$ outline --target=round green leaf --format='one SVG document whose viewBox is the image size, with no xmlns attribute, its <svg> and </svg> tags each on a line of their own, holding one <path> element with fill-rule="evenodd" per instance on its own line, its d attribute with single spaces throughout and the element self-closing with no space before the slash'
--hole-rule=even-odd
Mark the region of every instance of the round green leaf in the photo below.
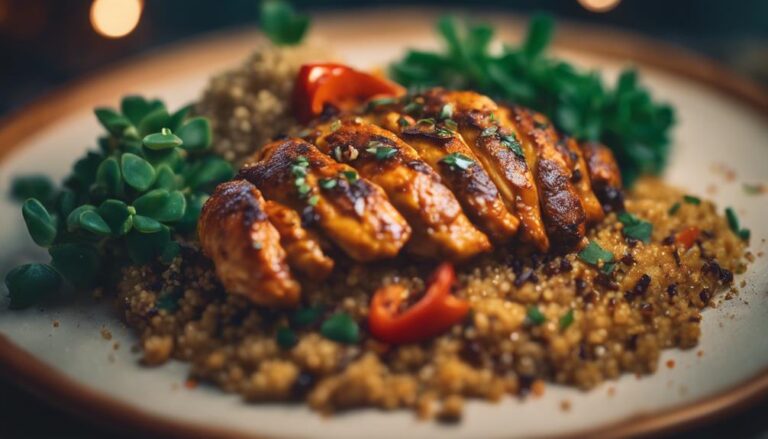
<svg viewBox="0 0 768 439">
<path fill-rule="evenodd" d="M 131 126 L 130 120 L 110 108 L 96 108 L 94 112 L 97 118 L 104 128 L 106 128 L 109 133 L 116 136 L 121 136 L 127 128 Z"/>
<path fill-rule="evenodd" d="M 184 233 L 190 233 L 195 231 L 197 226 L 197 221 L 200 215 L 203 206 L 209 197 L 204 194 L 192 194 L 187 197 L 187 205 L 184 216 L 175 225 L 175 230 Z"/>
<path fill-rule="evenodd" d="M 79 224 L 82 229 L 100 235 L 109 235 L 111 232 L 111 228 L 99 214 L 94 210 L 88 210 L 81 213 L 79 217 Z"/>
<path fill-rule="evenodd" d="M 163 251 L 170 240 L 170 229 L 164 226 L 159 232 L 151 233 L 141 233 L 135 230 L 131 231 L 126 238 L 126 244 L 129 256 L 135 264 L 146 264 L 152 261 L 163 253 Z"/>
<path fill-rule="evenodd" d="M 12 182 L 10 193 L 13 199 L 17 201 L 22 202 L 30 198 L 34 198 L 40 200 L 44 205 L 48 205 L 49 201 L 53 198 L 55 191 L 54 185 L 50 178 L 44 175 L 27 175 L 25 176 L 15 177 Z"/>
<path fill-rule="evenodd" d="M 191 110 L 193 105 L 189 104 L 181 108 L 172 114 L 170 118 L 170 122 L 168 126 L 174 132 L 178 131 L 184 121 Z"/>
<path fill-rule="evenodd" d="M 61 218 L 67 218 L 68 216 L 76 206 L 76 196 L 73 191 L 69 190 L 62 190 L 57 198 L 56 205 Z"/>
<path fill-rule="evenodd" d="M 164 165 L 168 166 L 171 170 L 178 171 L 184 163 L 184 159 L 181 154 L 179 148 L 160 150 L 154 150 L 147 148 L 143 148 L 143 155 L 153 166 L 158 167 Z"/>
<path fill-rule="evenodd" d="M 141 121 L 150 113 L 155 110 L 164 107 L 162 102 L 156 100 L 150 101 L 146 100 L 143 96 L 133 95 L 124 97 L 121 102 L 121 113 L 130 120 L 132 124 L 138 126 Z"/>
<path fill-rule="evenodd" d="M 182 147 L 183 148 L 190 151 L 199 151 L 208 149 L 211 145 L 212 135 L 210 123 L 208 119 L 201 117 L 196 117 L 189 120 L 181 126 L 177 133 L 183 142 Z"/>
<path fill-rule="evenodd" d="M 66 243 L 53 246 L 48 250 L 52 258 L 51 265 L 75 287 L 81 289 L 87 288 L 93 286 L 101 268 L 101 257 L 94 245 L 82 243 Z"/>
<path fill-rule="evenodd" d="M 180 245 L 176 242 L 171 241 L 166 244 L 160 256 L 160 261 L 166 264 L 170 264 L 176 257 L 180 252 Z"/>
<path fill-rule="evenodd" d="M 144 117 L 138 125 L 138 129 L 141 136 L 145 136 L 152 133 L 160 132 L 162 128 L 170 126 L 170 116 L 164 106 L 163 106 L 152 111 Z"/>
<path fill-rule="evenodd" d="M 82 214 L 87 211 L 95 211 L 97 207 L 90 205 L 81 205 L 71 211 L 66 220 L 67 226 L 67 230 L 70 232 L 74 232 L 80 228 L 80 218 Z"/>
<path fill-rule="evenodd" d="M 45 296 L 58 290 L 61 283 L 61 277 L 58 272 L 49 265 L 33 263 L 16 267 L 9 272 L 4 279 L 9 292 L 10 300 L 9 308 L 14 309 L 19 309 L 28 307 L 38 302 Z"/>
<path fill-rule="evenodd" d="M 156 174 L 154 169 L 151 164 L 142 158 L 134 154 L 128 153 L 124 153 L 121 158 L 121 169 L 126 183 L 132 187 L 140 191 L 146 191 L 154 182 Z"/>
<path fill-rule="evenodd" d="M 30 198 L 22 205 L 22 214 L 30 235 L 35 243 L 42 247 L 48 247 L 53 243 L 56 237 L 57 233 L 56 223 L 54 219 L 43 205 L 36 199 Z"/>
<path fill-rule="evenodd" d="M 160 132 L 153 133 L 144 137 L 143 144 L 148 148 L 154 150 L 161 150 L 174 148 L 182 145 L 182 139 L 177 136 L 168 128 L 162 128 Z"/>
<path fill-rule="evenodd" d="M 183 217 L 186 209 L 186 200 L 183 194 L 179 191 L 168 191 L 164 189 L 155 189 L 141 196 L 134 202 L 134 206 L 139 215 L 147 216 L 162 222 L 170 222 L 177 221 Z"/>
<path fill-rule="evenodd" d="M 188 177 L 187 181 L 187 185 L 194 190 L 208 192 L 214 188 L 218 184 L 231 179 L 234 175 L 234 171 L 230 163 L 223 159 L 215 156 L 206 158 L 195 167 Z"/>
<path fill-rule="evenodd" d="M 96 177 L 96 184 L 104 188 L 107 194 L 110 195 L 116 196 L 121 194 L 123 188 L 122 177 L 119 164 L 116 158 L 110 157 L 102 161 L 97 170 Z"/>
<path fill-rule="evenodd" d="M 156 188 L 169 190 L 169 191 L 177 189 L 177 179 L 175 174 L 169 166 L 164 164 L 156 167 L 157 176 L 155 184 Z"/>
<path fill-rule="evenodd" d="M 130 212 L 128 206 L 122 201 L 114 199 L 110 199 L 105 201 L 99 206 L 98 211 L 99 214 L 109 226 L 113 235 L 120 236 L 124 235 L 132 228 L 132 222 Z"/>
<path fill-rule="evenodd" d="M 132 224 L 134 229 L 142 233 L 154 233 L 160 231 L 164 226 L 159 222 L 151 218 L 145 216 L 139 215 L 134 215 L 132 219 Z"/>
</svg>

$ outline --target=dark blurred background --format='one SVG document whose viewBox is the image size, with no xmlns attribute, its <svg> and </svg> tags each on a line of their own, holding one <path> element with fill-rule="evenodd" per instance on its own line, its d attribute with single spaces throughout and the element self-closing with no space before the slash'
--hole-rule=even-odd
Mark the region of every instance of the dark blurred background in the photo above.
<svg viewBox="0 0 768 439">
<path fill-rule="evenodd" d="M 257 25 L 258 0 L 0 0 L 0 117 L 19 110 L 27 103 L 75 79 L 145 51 L 204 33 Z M 430 1 L 294 0 L 294 5 L 307 12 L 341 9 L 439 3 L 440 7 L 498 9 L 524 14 L 545 11 L 560 19 L 617 28 L 641 34 L 703 54 L 758 82 L 768 86 L 768 0 L 534 0 Z M 16 389 L 12 383 L 0 382 L 0 437 L 18 438 L 41 437 L 123 437 L 72 417 Z M 768 437 L 768 402 L 762 402 L 747 411 L 742 410 L 678 436 L 687 438 L 714 437 Z"/>
</svg>

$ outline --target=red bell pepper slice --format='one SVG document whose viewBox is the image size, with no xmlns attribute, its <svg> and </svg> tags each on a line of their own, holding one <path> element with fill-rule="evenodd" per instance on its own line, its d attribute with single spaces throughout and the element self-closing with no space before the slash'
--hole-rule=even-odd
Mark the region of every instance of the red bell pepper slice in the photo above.
<svg viewBox="0 0 768 439">
<path fill-rule="evenodd" d="M 368 321 L 370 331 L 375 338 L 386 343 L 396 344 L 420 342 L 441 334 L 448 330 L 453 325 L 462 321 L 469 311 L 469 303 L 449 293 L 456 279 L 453 267 L 450 263 L 443 263 L 435 271 L 423 297 L 415 304 L 403 312 L 399 311 L 400 305 L 407 297 L 407 290 L 401 285 L 388 285 L 377 290 L 373 297 L 370 308 Z"/>
<path fill-rule="evenodd" d="M 341 64 L 329 63 L 304 64 L 300 69 L 296 79 L 293 95 L 293 107 L 294 115 L 299 122 L 306 123 L 323 113 L 325 105 L 332 105 L 340 110 L 349 110 L 358 106 L 370 98 L 388 96 L 399 96 L 405 94 L 405 89 L 401 86 L 386 79 L 363 72 Z"/>
<path fill-rule="evenodd" d="M 677 243 L 681 244 L 687 249 L 691 248 L 694 244 L 698 238 L 701 232 L 699 228 L 695 226 L 691 226 L 678 232 L 675 239 Z"/>
</svg>

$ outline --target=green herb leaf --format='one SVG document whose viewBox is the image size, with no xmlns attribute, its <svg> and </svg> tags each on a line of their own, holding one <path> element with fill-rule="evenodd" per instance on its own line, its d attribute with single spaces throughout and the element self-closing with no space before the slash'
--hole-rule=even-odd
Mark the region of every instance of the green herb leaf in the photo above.
<svg viewBox="0 0 768 439">
<path fill-rule="evenodd" d="M 185 213 L 181 220 L 176 223 L 174 228 L 179 231 L 185 233 L 191 233 L 197 230 L 197 222 L 205 202 L 208 198 L 208 195 L 204 194 L 192 194 L 187 196 L 187 208 L 185 209 Z"/>
<path fill-rule="evenodd" d="M 351 316 L 345 313 L 338 313 L 331 316 L 326 320 L 323 323 L 320 331 L 323 336 L 331 340 L 343 343 L 356 343 L 359 339 L 359 328 L 357 324 Z"/>
<path fill-rule="evenodd" d="M 308 205 L 313 207 L 316 206 L 320 199 L 318 195 L 314 195 L 309 198 L 307 203 Z"/>
<path fill-rule="evenodd" d="M 625 211 L 618 214 L 618 219 L 624 225 L 622 232 L 627 237 L 639 240 L 645 243 L 649 243 L 652 234 L 653 226 L 650 222 L 641 220 L 635 216 L 628 212 Z"/>
<path fill-rule="evenodd" d="M 332 179 L 324 178 L 319 180 L 319 184 L 322 189 L 324 189 L 328 190 L 333 188 L 337 186 L 337 179 Z"/>
<path fill-rule="evenodd" d="M 514 134 L 502 136 L 501 141 L 502 145 L 514 152 L 518 157 L 525 158 L 523 150 L 521 145 L 518 140 Z"/>
<path fill-rule="evenodd" d="M 130 153 L 124 153 L 121 157 L 121 169 L 125 182 L 130 186 L 140 191 L 144 191 L 151 187 L 154 182 L 156 175 L 154 168 L 150 163 L 137 155 Z"/>
<path fill-rule="evenodd" d="M 341 120 L 337 119 L 331 124 L 330 129 L 333 133 L 334 132 L 341 128 L 342 124 Z"/>
<path fill-rule="evenodd" d="M 137 126 L 140 138 L 149 135 L 149 134 L 161 132 L 162 128 L 165 128 L 171 126 L 171 118 L 164 105 L 153 110 L 144 117 Z"/>
<path fill-rule="evenodd" d="M 180 146 L 184 143 L 181 138 L 174 134 L 173 134 L 171 130 L 167 128 L 162 128 L 160 132 L 149 134 L 143 138 L 143 145 L 152 150 L 160 150 L 171 149 Z"/>
<path fill-rule="evenodd" d="M 678 212 L 681 207 L 682 206 L 680 202 L 676 202 L 669 208 L 668 213 L 670 215 L 674 215 Z"/>
<path fill-rule="evenodd" d="M 178 186 L 178 184 L 176 176 L 172 169 L 167 165 L 163 164 L 156 167 L 156 175 L 155 188 L 170 190 L 168 191 L 175 190 Z"/>
<path fill-rule="evenodd" d="M 574 321 L 574 311 L 573 309 L 569 309 L 567 313 L 562 316 L 559 321 L 559 326 L 560 330 L 564 330 L 568 328 Z"/>
<path fill-rule="evenodd" d="M 121 195 L 123 191 L 123 181 L 119 163 L 116 158 L 110 157 L 101 162 L 96 173 L 96 184 L 103 188 L 108 195 L 115 196 Z"/>
<path fill-rule="evenodd" d="M 132 228 L 132 222 L 130 212 L 127 204 L 121 200 L 113 199 L 108 199 L 101 204 L 98 209 L 99 214 L 110 228 L 111 232 L 114 236 L 121 236 L 126 234 Z"/>
<path fill-rule="evenodd" d="M 440 162 L 446 164 L 452 169 L 466 170 L 476 163 L 472 159 L 465 155 L 460 153 L 452 153 L 447 155 L 440 159 Z"/>
<path fill-rule="evenodd" d="M 16 267 L 7 273 L 5 280 L 6 287 L 8 288 L 10 299 L 9 307 L 12 309 L 24 309 L 37 303 L 46 296 L 51 294 L 57 292 L 61 284 L 61 277 L 57 271 L 47 264 L 27 264 Z"/>
<path fill-rule="evenodd" d="M 34 198 L 38 200 L 44 205 L 49 205 L 55 194 L 55 189 L 52 181 L 46 175 L 27 175 L 14 178 L 11 184 L 11 189 L 10 193 L 12 198 L 17 201 L 22 202 L 30 198 Z"/>
<path fill-rule="evenodd" d="M 196 191 L 209 192 L 219 184 L 229 180 L 234 176 L 234 171 L 231 164 L 222 158 L 214 156 L 210 156 L 201 160 L 187 178 L 187 184 L 192 190 Z"/>
<path fill-rule="evenodd" d="M 701 203 L 701 199 L 697 197 L 690 195 L 684 195 L 683 198 L 684 202 L 694 205 L 700 205 Z"/>
<path fill-rule="evenodd" d="M 526 315 L 527 319 L 531 325 L 537 326 L 542 324 L 546 322 L 546 316 L 540 311 L 538 307 L 532 305 L 528 307 Z"/>
<path fill-rule="evenodd" d="M 591 265 L 598 266 L 601 260 L 604 263 L 608 263 L 613 261 L 614 255 L 610 252 L 604 249 L 595 241 L 590 241 L 586 247 L 578 253 L 578 257 L 582 260 Z"/>
<path fill-rule="evenodd" d="M 453 112 L 454 112 L 452 104 L 445 104 L 441 109 L 439 117 L 441 120 L 444 119 L 451 119 L 453 116 Z"/>
<path fill-rule="evenodd" d="M 346 179 L 348 181 L 351 183 L 355 183 L 359 178 L 358 174 L 356 171 L 352 170 L 348 170 L 346 171 L 342 171 L 342 174 Z"/>
<path fill-rule="evenodd" d="M 498 131 L 498 126 L 494 125 L 486 128 L 481 131 L 481 137 L 490 137 L 495 135 Z"/>
<path fill-rule="evenodd" d="M 730 228 L 734 233 L 738 233 L 740 229 L 740 226 L 738 218 L 733 208 L 727 207 L 725 210 L 726 218 L 728 222 Z"/>
<path fill-rule="evenodd" d="M 279 347 L 283 349 L 290 349 L 294 347 L 298 342 L 298 338 L 295 334 L 290 328 L 284 326 L 280 326 L 276 331 L 276 340 Z"/>
<path fill-rule="evenodd" d="M 324 309 L 320 306 L 313 307 L 301 308 L 295 311 L 292 315 L 291 320 L 293 324 L 299 327 L 303 327 L 311 325 L 316 322 L 317 322 L 321 315 Z"/>
<path fill-rule="evenodd" d="M 179 191 L 168 191 L 164 189 L 156 189 L 148 192 L 135 200 L 134 205 L 136 212 L 140 215 L 146 216 L 160 222 L 172 222 L 177 221 L 183 217 L 186 207 L 186 200 L 183 194 Z"/>
<path fill-rule="evenodd" d="M 126 129 L 131 126 L 131 122 L 125 117 L 111 109 L 107 108 L 95 108 L 94 113 L 101 124 L 107 131 L 116 136 L 122 136 Z"/>
<path fill-rule="evenodd" d="M 212 132 L 209 120 L 201 117 L 196 117 L 189 120 L 181 126 L 177 133 L 183 142 L 182 148 L 189 151 L 203 151 L 210 148 L 212 141 Z"/>
<path fill-rule="evenodd" d="M 57 235 L 57 228 L 55 220 L 41 202 L 34 198 L 30 198 L 22 205 L 22 214 L 29 233 L 34 242 L 41 247 L 47 247 L 53 244 Z"/>
<path fill-rule="evenodd" d="M 399 102 L 399 99 L 396 97 L 382 97 L 373 99 L 368 102 L 367 106 L 368 112 L 380 106 L 395 104 Z"/>
<path fill-rule="evenodd" d="M 369 153 L 374 155 L 376 159 L 380 161 L 389 159 L 393 157 L 397 154 L 398 150 L 395 148 L 382 143 L 377 141 L 372 141 L 368 143 L 366 150 Z"/>
<path fill-rule="evenodd" d="M 543 15 L 538 15 L 533 17 L 529 25 L 528 32 L 523 45 L 522 51 L 529 59 L 533 59 L 539 57 L 549 45 L 554 32 L 554 22 L 551 17 Z"/>
<path fill-rule="evenodd" d="M 87 211 L 96 211 L 96 206 L 86 204 L 79 206 L 71 211 L 66 220 L 67 229 L 69 232 L 73 232 L 77 231 L 80 227 L 80 218 L 83 213 Z"/>
<path fill-rule="evenodd" d="M 85 289 L 93 286 L 101 270 L 101 263 L 102 259 L 97 249 L 94 245 L 85 243 L 66 243 L 53 246 L 48 250 L 51 257 L 51 265 L 69 282 L 78 289 Z"/>
<path fill-rule="evenodd" d="M 261 27 L 264 32 L 273 43 L 279 45 L 294 45 L 300 43 L 304 36 L 309 26 L 309 16 L 298 14 L 288 2 L 279 0 L 265 0 L 261 2 L 260 17 L 260 21 Z"/>
<path fill-rule="evenodd" d="M 111 234 L 111 228 L 99 214 L 95 209 L 83 210 L 78 217 L 78 226 L 82 229 L 98 235 L 105 236 Z"/>
<path fill-rule="evenodd" d="M 121 112 L 132 124 L 138 126 L 141 121 L 151 112 L 160 108 L 164 107 L 162 102 L 156 100 L 150 101 L 141 96 L 134 96 L 125 96 L 121 102 Z"/>
<path fill-rule="evenodd" d="M 166 246 L 170 241 L 170 232 L 168 228 L 164 226 L 160 231 L 153 233 L 143 233 L 133 230 L 126 236 L 126 244 L 129 256 L 134 263 L 138 265 L 146 264 L 159 258 Z"/>
<path fill-rule="evenodd" d="M 149 217 L 144 216 L 140 215 L 134 215 L 132 218 L 132 224 L 134 229 L 142 233 L 155 233 L 161 231 L 163 227 L 161 223 Z"/>
</svg>

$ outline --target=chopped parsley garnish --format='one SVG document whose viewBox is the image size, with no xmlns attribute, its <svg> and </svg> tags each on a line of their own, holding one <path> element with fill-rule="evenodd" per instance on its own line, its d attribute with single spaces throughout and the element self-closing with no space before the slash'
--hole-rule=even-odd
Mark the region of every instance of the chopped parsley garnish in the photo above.
<svg viewBox="0 0 768 439">
<path fill-rule="evenodd" d="M 391 158 L 397 154 L 397 149 L 377 141 L 372 141 L 368 143 L 366 151 L 371 154 L 375 155 L 376 160 L 385 160 Z"/>
<path fill-rule="evenodd" d="M 449 119 L 453 117 L 453 105 L 451 104 L 445 104 L 441 109 L 441 111 L 439 117 L 441 119 Z"/>
<path fill-rule="evenodd" d="M 368 102 L 368 109 L 371 110 L 375 108 L 380 106 L 389 105 L 397 103 L 399 99 L 395 97 L 380 97 L 372 100 Z"/>
<path fill-rule="evenodd" d="M 481 137 L 488 137 L 492 136 L 496 134 L 498 130 L 498 126 L 493 125 L 495 126 L 488 127 L 482 130 L 481 135 Z"/>
<path fill-rule="evenodd" d="M 346 171 L 342 171 L 342 174 L 346 179 L 348 181 L 351 183 L 355 183 L 359 178 L 359 177 L 356 171 L 352 170 L 348 170 Z"/>
<path fill-rule="evenodd" d="M 701 199 L 695 196 L 689 195 L 684 195 L 683 198 L 684 202 L 694 205 L 700 205 L 701 203 Z"/>
<path fill-rule="evenodd" d="M 606 265 L 614 261 L 614 255 L 610 252 L 602 248 L 599 244 L 594 241 L 590 241 L 588 245 L 580 252 L 578 253 L 578 257 L 585 262 L 594 266 L 599 266 L 601 261 Z M 609 270 L 612 271 L 613 267 Z"/>
<path fill-rule="evenodd" d="M 413 114 L 419 112 L 423 109 L 423 105 L 417 102 L 414 101 L 407 104 L 403 107 L 403 111 L 408 114 Z"/>
<path fill-rule="evenodd" d="M 449 138 L 453 136 L 455 134 L 451 131 L 446 128 L 440 127 L 435 130 L 435 132 L 438 137 L 445 138 Z"/>
<path fill-rule="evenodd" d="M 675 215 L 681 207 L 682 206 L 680 202 L 676 202 L 669 208 L 668 213 L 670 215 Z"/>
<path fill-rule="evenodd" d="M 358 326 L 354 319 L 348 314 L 342 312 L 331 316 L 322 323 L 320 330 L 321 334 L 328 339 L 343 343 L 356 343 L 359 339 L 360 335 Z"/>
<path fill-rule="evenodd" d="M 314 195 L 310 197 L 308 201 L 308 205 L 315 207 L 319 201 L 319 197 L 318 195 Z"/>
<path fill-rule="evenodd" d="M 649 243 L 653 229 L 653 225 L 649 222 L 640 219 L 630 213 L 625 211 L 618 214 L 618 219 L 623 225 L 623 234 L 627 237 L 639 240 L 645 243 Z"/>
<path fill-rule="evenodd" d="M 502 136 L 501 141 L 502 145 L 506 147 L 512 151 L 519 157 L 524 158 L 524 154 L 521 145 L 513 133 L 509 135 Z"/>
<path fill-rule="evenodd" d="M 435 125 L 436 122 L 434 118 L 424 118 L 426 119 L 421 119 L 416 122 L 417 125 Z"/>
<path fill-rule="evenodd" d="M 543 324 L 546 320 L 546 316 L 540 311 L 538 307 L 530 305 L 527 310 L 526 316 L 531 325 L 537 326 Z"/>
<path fill-rule="evenodd" d="M 453 131 L 457 131 L 458 127 L 457 123 L 453 120 L 451 119 L 447 119 L 443 122 L 445 126 L 445 127 Z"/>
<path fill-rule="evenodd" d="M 526 38 L 519 45 L 504 44 L 499 52 L 494 45 L 494 28 L 486 24 L 465 24 L 452 17 L 442 17 L 437 24 L 437 30 L 443 41 L 444 49 L 435 51 L 412 50 L 390 66 L 390 74 L 395 81 L 411 89 L 436 86 L 475 90 L 493 98 L 529 107 L 546 115 L 557 128 L 581 140 L 600 141 L 612 149 L 620 167 L 624 182 L 628 187 L 641 173 L 660 173 L 666 165 L 670 140 L 669 132 L 675 121 L 674 111 L 669 105 L 656 101 L 648 89 L 640 83 L 636 71 L 629 69 L 622 72 L 616 81 L 609 84 L 595 71 L 580 68 L 568 62 L 548 56 L 547 51 L 554 32 L 553 20 L 545 15 L 531 19 Z"/>
<path fill-rule="evenodd" d="M 293 183 L 302 199 L 312 190 L 306 182 L 307 170 L 309 166 L 308 160 L 304 156 L 300 156 L 295 159 L 291 169 L 291 171 L 295 178 Z"/>
<path fill-rule="evenodd" d="M 406 118 L 401 116 L 398 120 L 398 125 L 402 128 L 410 126 L 410 122 Z"/>
<path fill-rule="evenodd" d="M 341 129 L 342 124 L 341 120 L 337 119 L 331 124 L 330 129 L 333 132 L 337 131 L 340 127 Z"/>
<path fill-rule="evenodd" d="M 337 179 L 327 178 L 322 178 L 324 179 L 320 179 L 319 184 L 322 189 L 331 189 L 337 186 Z"/>
<path fill-rule="evenodd" d="M 573 309 L 569 309 L 567 313 L 562 316 L 559 320 L 559 327 L 562 331 L 563 330 L 567 329 L 574 321 L 574 311 Z"/>
<path fill-rule="evenodd" d="M 439 162 L 449 165 L 451 169 L 455 169 L 466 170 L 470 168 L 475 162 L 469 157 L 463 154 L 459 153 L 452 153 L 443 157 Z"/>
<path fill-rule="evenodd" d="M 740 222 L 738 218 L 734 209 L 730 207 L 725 209 L 726 216 L 730 229 L 738 236 L 743 240 L 747 241 L 750 237 L 751 233 L 749 229 L 742 229 L 740 226 Z"/>
</svg>

